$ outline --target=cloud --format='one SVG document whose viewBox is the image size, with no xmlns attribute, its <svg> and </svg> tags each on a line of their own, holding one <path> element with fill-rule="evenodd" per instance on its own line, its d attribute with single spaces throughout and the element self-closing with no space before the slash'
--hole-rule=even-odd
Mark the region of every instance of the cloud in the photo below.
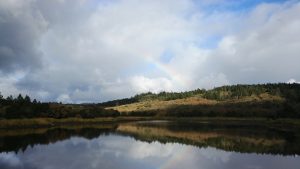
<svg viewBox="0 0 300 169">
<path fill-rule="evenodd" d="M 131 79 L 131 84 L 133 87 L 138 93 L 149 92 L 149 91 L 157 93 L 163 91 L 170 91 L 173 89 L 172 82 L 169 80 L 165 78 L 147 78 L 143 76 L 136 76 Z"/>
<path fill-rule="evenodd" d="M 57 99 L 57 101 L 61 102 L 68 103 L 72 102 L 69 95 L 67 94 L 63 94 L 59 95 L 59 97 Z"/>
<path fill-rule="evenodd" d="M 20 70 L 35 69 L 41 66 L 42 62 L 42 52 L 39 50 L 38 45 L 42 35 L 46 31 L 47 23 L 41 14 L 30 1 L 25 1 L 19 2 L 11 0 L 7 1 L 1 1 L 0 4 L 0 68 L 0 72 L 9 73 L 14 72 Z"/>
<path fill-rule="evenodd" d="M 192 7 L 190 2 L 185 0 L 176 2 L 170 7 L 167 2 L 161 3 L 149 1 L 143 3 L 134 0 L 130 1 L 123 1 L 104 4 L 99 3 L 91 4 L 87 2 L 77 1 L 51 2 L 37 3 L 38 6 L 45 19 L 49 22 L 48 29 L 41 40 L 40 48 L 44 54 L 46 64 L 45 67 L 37 72 L 30 72 L 22 79 L 17 82 L 17 87 L 29 89 L 33 94 L 36 90 L 51 93 L 47 99 L 54 100 L 60 100 L 61 93 L 67 93 L 73 101 L 88 101 L 99 100 L 101 94 L 106 94 L 102 100 L 107 100 L 115 92 L 110 89 L 114 86 L 121 86 L 116 83 L 119 79 L 128 87 L 117 95 L 122 96 L 126 93 L 131 95 L 140 90 L 141 85 L 135 86 L 135 83 L 127 82 L 136 77 L 139 73 L 143 74 L 143 68 L 150 64 L 155 64 L 164 50 L 167 43 L 172 44 L 174 42 L 181 43 L 193 38 L 193 30 L 196 26 L 191 22 L 187 22 L 184 16 Z M 153 89 L 159 85 L 164 85 L 158 90 L 163 90 L 170 84 L 161 84 L 168 81 L 168 78 L 160 76 L 153 82 L 158 82 L 164 79 L 163 82 L 152 87 L 146 84 L 148 88 Z M 65 9 L 59 17 L 49 8 Z M 88 99 L 84 96 L 86 92 L 98 94 L 97 97 Z M 90 5 L 94 5 L 92 12 L 86 9 Z M 132 73 L 128 68 L 133 68 L 135 72 Z M 139 8 L 132 9 L 137 4 Z M 163 71 L 158 70 L 160 74 Z"/>
<path fill-rule="evenodd" d="M 298 27 L 300 27 L 299 13 L 300 5 L 299 3 L 288 2 L 284 4 L 265 4 L 259 5 L 246 16 L 247 20 L 244 24 L 244 29 L 233 35 L 228 35 L 223 37 L 211 58 L 213 63 L 218 66 L 215 70 L 219 69 L 219 71 L 225 74 L 232 83 L 251 83 L 274 82 L 284 82 L 287 77 L 294 77 L 299 78 L 299 72 L 300 70 L 298 64 L 299 60 L 298 53 L 300 45 L 299 40 L 295 35 L 297 34 Z"/>
<path fill-rule="evenodd" d="M 17 166 L 20 166 L 21 162 L 19 158 L 13 153 L 0 153 L 0 162 L 2 165 L 0 166 L 5 166 L 5 165 L 9 166 L 13 168 Z M 9 168 L 8 166 L 7 168 Z"/>
<path fill-rule="evenodd" d="M 300 82 L 295 80 L 296 79 L 291 79 L 286 82 L 290 84 L 296 83 L 300 84 Z"/>
<path fill-rule="evenodd" d="M 300 79 L 299 57 L 298 56 L 300 45 L 298 37 L 298 30 L 300 26 L 300 3 L 296 1 L 274 2 L 254 2 L 249 5 L 244 1 L 238 2 L 221 0 L 197 2 L 192 0 L 166 1 L 154 1 L 122 0 L 118 1 L 56 0 L 27 0 L 20 2 L 10 0 L 0 2 L 0 79 L 0 90 L 8 94 L 26 93 L 40 100 L 47 101 L 86 102 L 96 102 L 131 96 L 139 92 L 144 92 L 148 91 L 157 92 L 164 90 L 171 91 L 180 91 L 198 88 L 209 88 L 226 84 L 248 83 L 283 82 L 290 77 Z"/>
</svg>

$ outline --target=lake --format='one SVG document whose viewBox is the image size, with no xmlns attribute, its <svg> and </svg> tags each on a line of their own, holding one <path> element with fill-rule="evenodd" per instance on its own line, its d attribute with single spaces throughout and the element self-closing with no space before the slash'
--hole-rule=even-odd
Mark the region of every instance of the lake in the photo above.
<svg viewBox="0 0 300 169">
<path fill-rule="evenodd" d="M 92 169 L 96 168 L 107 169 L 299 169 L 300 163 L 300 138 L 298 129 L 292 129 L 288 130 L 279 128 L 260 125 L 254 125 L 235 123 L 214 123 L 202 121 L 198 122 L 145 121 L 137 122 L 87 126 L 80 126 L 58 127 L 46 129 L 34 129 L 0 130 L 0 169 Z"/>
</svg>

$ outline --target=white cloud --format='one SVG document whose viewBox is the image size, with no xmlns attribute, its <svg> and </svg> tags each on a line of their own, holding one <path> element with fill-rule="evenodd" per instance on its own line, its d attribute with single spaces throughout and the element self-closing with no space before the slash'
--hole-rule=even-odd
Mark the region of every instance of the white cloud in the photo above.
<svg viewBox="0 0 300 169">
<path fill-rule="evenodd" d="M 245 16 L 243 29 L 231 35 L 224 36 L 219 45 L 210 58 L 213 65 L 210 66 L 215 66 L 213 71 L 218 71 L 226 75 L 228 79 L 231 83 L 255 83 L 278 82 L 284 82 L 287 77 L 294 77 L 299 78 L 300 67 L 298 65 L 299 59 L 298 54 L 300 45 L 299 40 L 296 35 L 300 26 L 300 3 L 287 3 L 283 4 L 263 4 L 256 7 L 255 9 Z"/>
<path fill-rule="evenodd" d="M 147 78 L 143 76 L 136 76 L 132 78 L 131 79 L 131 84 L 135 91 L 139 93 L 152 91 L 153 92 L 157 93 L 163 91 L 170 91 L 173 89 L 172 82 L 169 80 L 165 78 Z"/>
<path fill-rule="evenodd" d="M 56 101 L 61 102 L 68 103 L 72 102 L 69 95 L 67 94 L 63 94 L 59 95 Z"/>
<path fill-rule="evenodd" d="M 105 147 L 100 151 L 104 151 L 106 153 L 114 153 L 116 157 L 128 157 L 131 159 L 145 160 L 153 158 L 157 158 L 162 159 L 171 157 L 179 151 L 183 151 L 185 149 L 191 147 L 184 147 L 183 145 L 171 143 L 162 144 L 159 142 L 155 141 L 150 143 L 146 142 L 138 141 L 134 140 L 134 138 L 126 138 L 121 142 L 117 139 L 109 140 L 109 142 L 106 141 L 100 146 Z M 112 136 L 115 137 L 120 137 L 118 136 Z"/>
<path fill-rule="evenodd" d="M 211 74 L 202 78 L 198 81 L 199 86 L 201 86 L 205 88 L 210 88 L 217 87 L 223 85 L 230 85 L 230 83 L 227 78 L 225 74 L 219 73 L 221 74 Z"/>
<path fill-rule="evenodd" d="M 296 83 L 299 83 L 300 85 L 300 82 L 294 79 L 291 79 L 286 82 L 290 84 Z"/>
</svg>

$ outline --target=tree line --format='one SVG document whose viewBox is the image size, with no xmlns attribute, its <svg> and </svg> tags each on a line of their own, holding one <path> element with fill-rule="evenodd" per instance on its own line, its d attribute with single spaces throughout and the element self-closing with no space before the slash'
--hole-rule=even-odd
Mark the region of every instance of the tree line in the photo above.
<svg viewBox="0 0 300 169">
<path fill-rule="evenodd" d="M 71 117 L 84 118 L 109 117 L 113 117 L 121 115 L 120 113 L 114 110 L 107 110 L 100 106 L 94 104 L 84 105 L 80 105 L 70 104 L 68 105 L 64 104 L 47 102 L 43 103 L 34 99 L 32 100 L 27 94 L 24 98 L 20 93 L 17 97 L 9 96 L 5 98 L 0 94 L 0 118 L 4 119 L 27 118 L 67 118 Z"/>
<path fill-rule="evenodd" d="M 160 100 L 165 101 L 169 100 L 182 99 L 190 97 L 197 96 L 208 99 L 215 100 L 238 99 L 242 97 L 255 95 L 258 96 L 261 94 L 266 93 L 276 96 L 282 97 L 292 102 L 300 102 L 300 84 L 295 84 L 277 83 L 273 84 L 272 82 L 267 84 L 245 85 L 240 84 L 236 85 L 230 85 L 219 87 L 214 88 L 209 90 L 203 89 L 198 89 L 190 91 L 182 92 L 166 92 L 154 93 L 150 92 L 138 94 L 130 98 L 121 99 L 105 102 L 98 104 L 107 107 L 122 105 L 139 102 L 153 100 Z"/>
</svg>

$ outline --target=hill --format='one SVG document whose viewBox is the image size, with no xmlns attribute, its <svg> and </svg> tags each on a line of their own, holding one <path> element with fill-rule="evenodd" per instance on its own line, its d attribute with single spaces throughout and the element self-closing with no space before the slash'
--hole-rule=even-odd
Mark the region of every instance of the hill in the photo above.
<svg viewBox="0 0 300 169">
<path fill-rule="evenodd" d="M 156 94 L 151 92 L 140 94 L 130 98 L 111 101 L 99 104 L 107 109 L 118 110 L 122 115 L 133 116 L 174 116 L 178 117 L 195 116 L 210 116 L 233 117 L 263 117 L 274 118 L 293 117 L 300 118 L 300 84 L 293 84 L 279 83 L 277 84 L 242 85 L 222 86 L 209 90 L 201 89 L 185 92 L 163 92 Z"/>
<path fill-rule="evenodd" d="M 278 84 L 240 85 L 224 86 L 215 88 L 210 90 L 200 89 L 184 92 L 161 92 L 156 94 L 151 92 L 139 94 L 132 97 L 118 100 L 95 104 L 66 104 L 49 102 L 43 103 L 33 100 L 28 96 L 23 97 L 21 94 L 15 98 L 11 96 L 4 98 L 0 93 L 0 119 L 38 118 L 71 118 L 69 117 L 82 118 L 115 117 L 120 116 L 144 116 L 167 117 L 253 117 L 276 118 L 300 118 L 300 84 L 290 84 L 280 83 Z"/>
</svg>

